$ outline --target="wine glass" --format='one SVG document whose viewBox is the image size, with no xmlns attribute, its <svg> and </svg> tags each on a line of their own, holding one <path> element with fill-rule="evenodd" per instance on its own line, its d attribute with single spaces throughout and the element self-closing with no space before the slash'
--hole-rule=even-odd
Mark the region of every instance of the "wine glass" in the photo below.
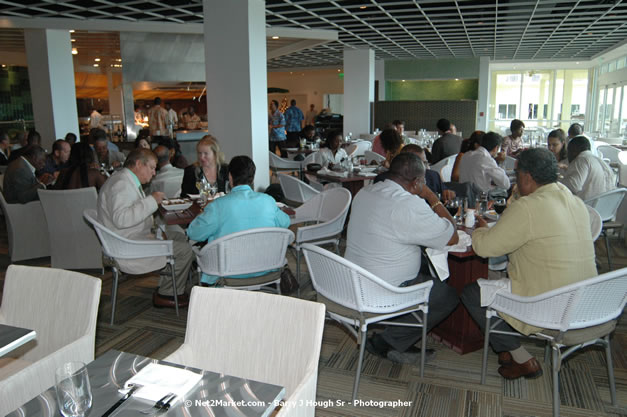
<svg viewBox="0 0 627 417">
<path fill-rule="evenodd" d="M 57 401 L 60 413 L 66 417 L 84 417 L 92 406 L 92 395 L 87 368 L 83 362 L 67 362 L 55 371 L 56 393 Z"/>
<path fill-rule="evenodd" d="M 505 198 L 499 197 L 494 200 L 494 208 L 500 219 L 500 216 L 506 208 L 506 202 Z"/>
<path fill-rule="evenodd" d="M 449 213 L 453 218 L 455 220 L 457 220 L 457 214 L 459 210 L 459 201 L 458 199 L 454 199 L 449 201 L 448 201 L 445 206 Z"/>
<path fill-rule="evenodd" d="M 213 199 L 218 191 L 217 183 L 213 183 L 215 184 L 209 184 L 209 193 Z"/>
</svg>

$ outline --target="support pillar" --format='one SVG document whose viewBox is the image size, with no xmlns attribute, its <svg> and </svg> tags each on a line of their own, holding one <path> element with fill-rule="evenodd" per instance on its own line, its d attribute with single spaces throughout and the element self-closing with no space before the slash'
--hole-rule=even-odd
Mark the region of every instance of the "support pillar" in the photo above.
<svg viewBox="0 0 627 417">
<path fill-rule="evenodd" d="M 488 131 L 488 99 L 490 92 L 490 82 L 489 59 L 486 55 L 480 58 L 480 64 L 478 90 L 477 115 L 475 131 L 476 130 Z M 496 114 L 497 109 L 494 109 L 494 114 Z"/>
<path fill-rule="evenodd" d="M 343 120 L 344 126 L 343 130 L 345 136 L 352 132 L 354 137 L 358 137 L 362 133 L 368 133 L 372 131 L 372 119 L 371 108 L 374 101 L 374 90 L 375 70 L 374 51 L 370 49 L 356 49 L 358 50 L 344 49 L 344 63 L 344 116 Z"/>
<path fill-rule="evenodd" d="M 256 165 L 255 190 L 264 190 L 269 184 L 269 163 L 266 48 L 265 5 L 264 0 L 203 0 L 205 61 L 206 77 L 207 115 L 209 130 L 218 140 L 227 160 L 238 155 L 247 155 L 252 158 Z M 221 40 L 228 40 L 228 49 Z"/>
<path fill-rule="evenodd" d="M 24 29 L 24 35 L 35 126 L 42 138 L 42 147 L 51 151 L 52 143 L 59 138 L 64 138 L 67 133 L 71 132 L 79 136 L 79 131 L 73 61 L 71 50 L 70 33 L 66 30 L 36 29 Z"/>
<path fill-rule="evenodd" d="M 114 85 L 113 74 L 109 67 L 106 71 L 107 77 L 108 94 L 109 106 L 109 115 L 119 117 L 122 123 L 124 124 L 124 110 L 122 89 L 121 85 Z"/>
<path fill-rule="evenodd" d="M 375 60 L 375 78 L 378 83 L 378 101 L 385 101 L 386 88 L 385 69 L 385 60 Z"/>
</svg>

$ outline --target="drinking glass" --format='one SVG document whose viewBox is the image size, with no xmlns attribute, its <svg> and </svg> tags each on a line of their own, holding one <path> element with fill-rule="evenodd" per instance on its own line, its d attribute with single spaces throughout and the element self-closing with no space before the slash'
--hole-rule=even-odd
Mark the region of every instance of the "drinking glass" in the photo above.
<svg viewBox="0 0 627 417">
<path fill-rule="evenodd" d="M 477 214 L 480 216 L 484 215 L 486 213 L 488 205 L 488 193 L 486 192 L 481 192 L 480 196 L 480 200 L 479 209 Z"/>
<path fill-rule="evenodd" d="M 506 207 L 506 199 L 501 197 L 495 199 L 494 204 L 494 208 L 500 219 L 500 215 L 502 214 Z"/>
<path fill-rule="evenodd" d="M 57 369 L 55 373 L 56 391 L 57 401 L 60 413 L 66 417 L 84 417 L 92 406 L 92 395 L 87 368 L 83 362 L 68 362 Z"/>
</svg>

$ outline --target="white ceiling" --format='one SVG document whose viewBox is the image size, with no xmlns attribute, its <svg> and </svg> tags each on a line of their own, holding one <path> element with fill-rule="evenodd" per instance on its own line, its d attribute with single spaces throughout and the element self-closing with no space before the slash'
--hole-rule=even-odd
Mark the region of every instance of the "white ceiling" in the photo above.
<svg viewBox="0 0 627 417">
<path fill-rule="evenodd" d="M 568 60 L 589 60 L 622 44 L 627 38 L 627 0 L 465 0 L 447 1 L 343 0 L 333 1 L 299 0 L 266 0 L 266 21 L 268 28 L 319 29 L 337 31 L 337 40 L 274 57 L 269 53 L 269 69 L 341 65 L 344 48 L 372 47 L 378 59 L 400 60 L 405 59 L 458 58 L 488 56 L 494 60 L 533 61 Z M 137 24 L 152 24 L 167 23 L 188 31 L 190 26 L 202 26 L 202 2 L 186 0 L 63 0 L 0 0 L 0 16 L 18 19 L 44 18 L 48 20 L 61 19 L 83 23 L 92 19 Z M 20 30 L 2 29 L 0 33 L 0 45 L 23 49 Z M 94 37 L 86 31 L 77 33 L 76 42 L 101 42 L 101 34 Z M 110 49 L 112 57 L 119 53 L 119 42 Z"/>
</svg>

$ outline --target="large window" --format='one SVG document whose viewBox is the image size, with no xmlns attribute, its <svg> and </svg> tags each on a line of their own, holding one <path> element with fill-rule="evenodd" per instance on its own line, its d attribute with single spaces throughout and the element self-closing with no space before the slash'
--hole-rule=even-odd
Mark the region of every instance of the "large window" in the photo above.
<svg viewBox="0 0 627 417">
<path fill-rule="evenodd" d="M 559 127 L 567 129 L 573 122 L 584 123 L 587 107 L 588 70 L 545 70 L 541 71 L 492 71 L 492 77 L 489 113 L 489 128 L 505 132 L 513 118 L 517 118 L 523 120 L 528 129 L 536 127 L 551 129 Z"/>
<path fill-rule="evenodd" d="M 619 85 L 617 86 L 605 86 L 600 88 L 598 97 L 597 128 L 595 131 L 591 132 L 593 136 L 604 138 L 616 138 L 622 136 L 627 136 L 627 85 Z"/>
</svg>

